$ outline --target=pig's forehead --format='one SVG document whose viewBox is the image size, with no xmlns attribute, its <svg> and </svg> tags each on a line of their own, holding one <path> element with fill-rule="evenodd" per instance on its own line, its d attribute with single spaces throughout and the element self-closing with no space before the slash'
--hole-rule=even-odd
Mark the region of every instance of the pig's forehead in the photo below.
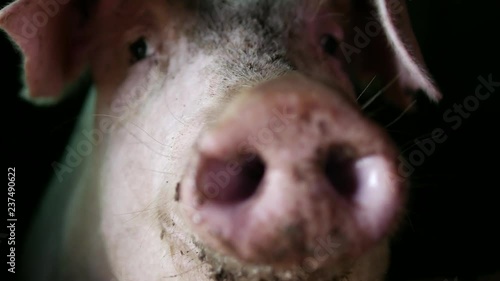
<svg viewBox="0 0 500 281">
<path fill-rule="evenodd" d="M 253 32 L 256 28 L 260 31 L 264 30 L 269 33 L 276 32 L 281 32 L 292 24 L 313 19 L 320 10 L 321 6 L 328 4 L 338 10 L 338 14 L 348 13 L 348 0 L 335 1 L 319 0 L 180 0 L 101 0 L 97 7 L 97 17 L 89 32 L 94 35 L 98 34 L 112 40 L 131 29 L 138 28 L 164 29 L 174 25 L 180 32 L 190 30 L 182 28 L 179 23 L 197 23 L 190 26 L 196 28 L 191 34 L 196 38 L 200 38 L 200 33 L 208 30 L 212 32 L 219 32 L 226 35 L 229 30 L 246 29 Z"/>
</svg>

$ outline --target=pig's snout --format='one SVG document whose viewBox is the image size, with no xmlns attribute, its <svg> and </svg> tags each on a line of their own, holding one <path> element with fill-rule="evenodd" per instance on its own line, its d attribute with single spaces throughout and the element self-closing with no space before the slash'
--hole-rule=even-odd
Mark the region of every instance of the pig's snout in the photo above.
<svg viewBox="0 0 500 281">
<path fill-rule="evenodd" d="M 392 144 L 380 128 L 362 116 L 355 104 L 339 93 L 297 74 L 290 74 L 246 91 L 228 107 L 214 126 L 201 136 L 196 148 L 196 157 L 181 185 L 180 196 L 189 221 L 200 240 L 214 251 L 232 256 L 243 262 L 287 267 L 302 264 L 313 258 L 317 267 L 355 258 L 384 238 L 390 232 L 397 220 L 404 200 L 404 186 L 396 172 L 396 153 Z"/>
</svg>

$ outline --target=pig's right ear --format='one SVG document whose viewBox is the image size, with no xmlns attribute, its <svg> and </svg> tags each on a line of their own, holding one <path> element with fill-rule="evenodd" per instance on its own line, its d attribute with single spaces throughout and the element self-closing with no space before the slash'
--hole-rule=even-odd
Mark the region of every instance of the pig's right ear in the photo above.
<svg viewBox="0 0 500 281">
<path fill-rule="evenodd" d="M 383 91 L 386 97 L 395 104 L 405 108 L 410 105 L 414 98 L 411 93 L 421 89 L 433 102 L 441 99 L 441 94 L 430 75 L 425 65 L 424 59 L 412 28 L 405 0 L 364 0 L 362 1 L 353 1 L 353 15 L 351 19 L 352 28 L 350 29 L 352 42 L 355 47 L 347 52 L 346 58 L 354 54 L 355 65 L 354 69 L 361 81 L 368 81 L 375 76 L 379 77 L 385 87 Z"/>
<path fill-rule="evenodd" d="M 86 19 L 84 10 L 89 7 L 81 0 L 18 0 L 3 8 L 0 12 L 0 28 L 4 30 L 21 50 L 24 58 L 25 89 L 22 93 L 24 97 L 37 103 L 50 103 L 60 100 L 67 86 L 76 81 L 85 69 L 87 43 L 83 31 Z"/>
</svg>

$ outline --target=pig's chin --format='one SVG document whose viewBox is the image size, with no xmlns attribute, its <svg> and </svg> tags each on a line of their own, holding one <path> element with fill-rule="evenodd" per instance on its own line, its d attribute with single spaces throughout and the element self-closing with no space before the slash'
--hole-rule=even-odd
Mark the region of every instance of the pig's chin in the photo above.
<svg viewBox="0 0 500 281">
<path fill-rule="evenodd" d="M 208 249 L 204 249 L 205 254 L 204 261 L 211 265 L 212 271 L 210 277 L 216 280 L 231 280 L 254 281 L 266 280 L 285 281 L 297 280 L 306 281 L 324 281 L 349 280 L 350 269 L 350 264 L 346 263 L 342 265 L 326 263 L 316 269 L 311 260 L 310 264 L 296 265 L 290 265 L 286 267 L 278 267 L 271 265 L 255 265 L 245 264 L 236 259 L 221 255 Z"/>
<path fill-rule="evenodd" d="M 305 259 L 303 263 L 299 264 L 285 266 L 265 265 L 267 264 L 258 265 L 246 264 L 232 257 L 224 256 L 217 252 L 199 245 L 200 252 L 203 253 L 199 257 L 201 262 L 210 265 L 210 272 L 208 278 L 214 280 L 262 281 L 262 280 L 285 281 L 350 281 L 369 280 L 365 278 L 377 278 L 385 273 L 386 260 L 388 255 L 386 241 L 383 241 L 377 246 L 373 248 L 360 258 L 339 261 L 325 260 L 319 267 L 314 258 Z"/>
</svg>

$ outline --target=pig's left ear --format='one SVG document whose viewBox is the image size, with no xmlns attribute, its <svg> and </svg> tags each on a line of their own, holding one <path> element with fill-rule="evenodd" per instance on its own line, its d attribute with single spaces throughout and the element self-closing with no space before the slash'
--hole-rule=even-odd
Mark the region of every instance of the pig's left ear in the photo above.
<svg viewBox="0 0 500 281">
<path fill-rule="evenodd" d="M 396 104 L 406 107 L 413 99 L 411 93 L 421 89 L 433 101 L 440 101 L 441 95 L 427 71 L 419 46 L 412 29 L 406 6 L 405 0 L 366 0 L 364 1 L 354 1 L 354 11 L 357 15 L 354 20 L 355 27 L 351 38 L 355 39 L 351 42 L 356 48 L 356 43 L 363 42 L 361 37 L 365 36 L 369 44 L 357 49 L 359 57 L 357 63 L 362 71 L 373 71 L 364 75 L 365 79 L 381 73 L 385 88 L 385 95 Z"/>
<path fill-rule="evenodd" d="M 77 0 L 73 1 L 67 0 L 50 1 L 46 0 L 17 0 L 0 11 L 0 28 L 4 30 L 21 50 L 24 58 L 25 89 L 22 94 L 30 100 L 39 103 L 48 103 L 58 101 L 61 97 L 66 87 L 77 80 L 84 70 L 86 61 L 86 41 L 83 34 L 86 19 L 84 11 L 85 5 L 83 0 Z"/>
</svg>

